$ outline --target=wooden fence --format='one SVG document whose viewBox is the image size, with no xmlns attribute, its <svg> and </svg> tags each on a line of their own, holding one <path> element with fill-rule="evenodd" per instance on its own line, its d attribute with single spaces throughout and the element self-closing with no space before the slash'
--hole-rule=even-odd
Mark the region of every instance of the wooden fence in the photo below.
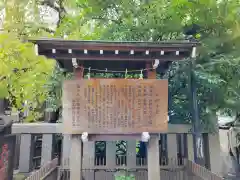
<svg viewBox="0 0 240 180">
<path fill-rule="evenodd" d="M 34 172 L 32 172 L 32 174 L 27 178 L 25 179 L 28 180 L 44 180 L 48 178 L 46 177 L 49 177 L 52 172 L 53 174 L 55 169 L 56 171 L 58 163 L 58 158 L 56 158 L 52 160 L 45 164 L 38 170 Z M 51 180 L 55 180 L 57 179 L 53 179 Z M 55 176 L 54 178 L 56 178 Z M 50 180 L 50 178 L 48 179 Z"/>
<path fill-rule="evenodd" d="M 61 124 L 31 123 L 33 124 L 14 124 L 12 129 L 13 133 L 19 134 L 19 153 L 19 159 L 17 159 L 19 166 L 15 167 L 22 173 L 28 173 L 34 170 L 33 162 L 38 161 L 37 165 L 42 166 L 54 158 L 55 147 L 53 146 L 55 143 L 56 135 L 62 137 L 62 147 L 60 160 L 62 165 L 59 169 L 64 175 L 69 169 L 69 159 L 71 152 L 71 136 L 67 135 L 61 135 L 62 129 Z M 136 137 L 129 137 L 125 142 L 125 153 L 121 154 L 117 153 L 118 143 L 121 139 L 121 137 L 115 136 L 111 139 L 117 139 L 118 141 L 107 140 L 107 136 L 95 136 L 100 139 L 93 141 L 86 142 L 83 146 L 83 171 L 92 172 L 87 174 L 94 174 L 100 178 L 100 174 L 104 175 L 116 173 L 116 169 L 128 169 L 127 173 L 133 171 L 137 171 L 140 177 L 144 177 L 148 171 L 147 170 L 147 157 L 137 156 L 137 142 Z M 193 138 L 188 126 L 182 125 L 169 125 L 169 133 L 165 133 L 159 134 L 159 149 L 160 153 L 159 166 L 161 170 L 161 179 L 172 177 L 173 180 L 177 180 L 181 177 L 184 180 L 184 172 L 186 172 L 184 159 L 193 160 Z M 209 151 L 205 151 L 211 154 L 209 159 L 210 167 L 216 173 L 221 165 L 217 160 L 219 160 L 218 148 L 216 144 L 220 145 L 217 140 L 218 137 L 214 135 L 209 135 L 210 138 L 205 141 L 209 146 Z M 40 140 L 38 144 L 40 146 L 37 158 L 33 153 L 36 143 L 35 138 L 38 135 Z M 103 142 L 104 146 L 104 152 L 100 152 L 96 145 Z"/>
<path fill-rule="evenodd" d="M 223 178 L 215 174 L 203 167 L 189 160 L 185 159 L 184 161 L 184 165 L 180 167 L 164 168 L 160 168 L 161 171 L 159 179 L 162 180 L 223 180 Z M 130 169 L 126 167 L 120 167 L 118 168 L 106 169 L 102 168 L 96 169 L 98 168 L 92 169 L 82 169 L 82 173 L 83 175 L 82 180 L 123 180 L 121 179 L 128 180 L 148 180 L 148 172 L 147 168 Z M 57 165 L 58 159 L 56 158 L 44 165 L 38 170 L 32 173 L 26 180 L 70 180 L 71 173 L 69 169 L 62 168 L 60 165 L 57 170 Z M 78 180 L 81 180 L 80 176 Z"/>
</svg>

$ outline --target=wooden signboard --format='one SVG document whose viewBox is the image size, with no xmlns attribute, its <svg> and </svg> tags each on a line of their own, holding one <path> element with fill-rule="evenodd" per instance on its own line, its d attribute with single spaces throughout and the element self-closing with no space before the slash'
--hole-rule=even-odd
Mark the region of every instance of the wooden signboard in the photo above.
<svg viewBox="0 0 240 180">
<path fill-rule="evenodd" d="M 132 134 L 144 132 L 159 133 L 167 130 L 168 120 L 168 80 L 146 79 L 142 80 L 138 79 L 91 79 L 89 80 L 83 79 L 73 80 L 65 81 L 63 87 L 63 113 L 64 133 L 69 134 L 80 134 L 83 132 L 87 132 L 90 134 Z"/>
</svg>

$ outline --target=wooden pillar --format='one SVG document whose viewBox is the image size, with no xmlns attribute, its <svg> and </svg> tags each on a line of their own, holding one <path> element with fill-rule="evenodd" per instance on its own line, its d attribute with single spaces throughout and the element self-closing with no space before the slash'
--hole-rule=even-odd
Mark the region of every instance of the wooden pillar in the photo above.
<svg viewBox="0 0 240 180">
<path fill-rule="evenodd" d="M 160 174 L 160 167 L 159 142 L 159 137 L 158 135 L 156 136 L 151 135 L 151 137 L 148 143 L 147 152 L 148 161 L 147 159 L 148 165 L 148 180 L 154 180 L 158 179 L 159 180 L 161 179 Z M 146 75 L 148 79 L 156 79 L 156 70 L 148 70 Z M 149 69 L 152 68 L 152 64 L 151 63 L 147 63 L 145 67 Z"/>
<path fill-rule="evenodd" d="M 146 73 L 147 79 L 156 79 L 156 69 L 152 69 L 154 70 L 147 70 L 147 75 Z M 147 69 L 151 69 L 152 68 L 152 64 L 151 63 L 147 63 L 146 66 Z"/>
<path fill-rule="evenodd" d="M 148 149 L 147 153 L 148 161 L 148 180 L 160 180 L 160 167 L 159 158 L 160 160 L 159 153 L 159 137 L 157 136 L 151 136 L 151 137 L 148 143 Z"/>
<path fill-rule="evenodd" d="M 94 168 L 95 156 L 95 141 L 87 141 L 89 142 L 85 142 L 83 146 L 83 168 L 86 169 L 92 169 Z"/>
<path fill-rule="evenodd" d="M 82 168 L 83 144 L 81 139 L 81 135 L 80 134 L 78 135 L 72 135 L 71 140 L 71 145 L 70 162 L 70 172 L 71 172 L 70 176 L 70 180 L 77 180 L 75 179 L 81 180 L 82 178 Z M 75 79 L 82 79 L 83 77 L 84 72 L 84 68 L 82 66 L 78 68 L 74 68 L 74 75 Z"/>
<path fill-rule="evenodd" d="M 84 68 L 85 67 L 81 66 L 77 68 L 74 68 L 74 75 L 75 79 L 82 79 L 84 75 Z"/>
<path fill-rule="evenodd" d="M 85 169 L 82 173 L 83 177 L 86 179 L 94 179 L 94 171 L 93 171 L 95 163 L 95 141 L 88 141 L 83 144 L 83 158 L 82 156 L 83 166 L 82 164 L 83 169 Z"/>
<path fill-rule="evenodd" d="M 82 178 L 82 148 L 81 135 L 72 135 L 71 142 L 71 146 L 70 163 L 70 172 L 71 172 L 70 176 L 70 180 L 77 180 L 75 179 L 81 180 Z"/>
</svg>

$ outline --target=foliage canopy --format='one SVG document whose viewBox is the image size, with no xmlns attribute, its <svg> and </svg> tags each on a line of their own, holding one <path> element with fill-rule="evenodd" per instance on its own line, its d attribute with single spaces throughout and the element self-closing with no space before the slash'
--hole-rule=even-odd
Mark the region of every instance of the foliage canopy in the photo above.
<svg viewBox="0 0 240 180">
<path fill-rule="evenodd" d="M 226 0 L 219 1 L 213 0 L 201 0 L 197 1 L 181 0 L 173 0 L 169 1 L 163 0 L 76 0 L 41 0 L 23 1 L 11 0 L 1 6 L 6 9 L 6 17 L 4 21 L 4 30 L 9 34 L 13 33 L 19 38 L 46 36 L 51 37 L 67 37 L 68 39 L 101 40 L 117 40 L 158 41 L 174 39 L 180 40 L 186 38 L 186 34 L 190 34 L 202 43 L 196 63 L 195 73 L 197 77 L 198 101 L 200 112 L 201 120 L 209 122 L 209 116 L 217 111 L 233 114 L 239 113 L 238 106 L 240 97 L 239 80 L 239 42 L 240 29 L 239 2 L 235 0 L 230 1 Z M 169 79 L 169 113 L 171 122 L 174 123 L 184 122 L 189 123 L 191 119 L 189 99 L 188 76 L 188 61 L 172 63 L 172 65 L 164 77 Z M 54 24 L 45 23 L 49 13 L 52 19 L 56 19 Z M 43 72 L 40 67 L 39 72 Z M 9 2 L 15 2 L 14 5 Z M 51 71 L 47 71 L 47 75 Z M 11 72 L 3 72 L 7 74 Z M 60 87 L 55 83 L 56 87 Z"/>
</svg>

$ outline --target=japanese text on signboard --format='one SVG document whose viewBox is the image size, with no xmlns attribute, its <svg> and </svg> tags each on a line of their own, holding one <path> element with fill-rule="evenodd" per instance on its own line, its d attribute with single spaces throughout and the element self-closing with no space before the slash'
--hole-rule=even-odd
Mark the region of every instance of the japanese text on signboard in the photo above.
<svg viewBox="0 0 240 180">
<path fill-rule="evenodd" d="M 145 131 L 154 132 L 160 132 L 167 129 L 168 90 L 168 85 L 167 80 L 159 80 L 149 79 L 145 80 L 123 79 L 96 79 L 86 80 L 74 80 L 65 82 L 63 91 L 64 95 L 63 99 L 64 125 L 69 133 L 72 132 L 81 133 L 81 131 L 86 131 L 90 133 L 136 133 Z"/>
</svg>

